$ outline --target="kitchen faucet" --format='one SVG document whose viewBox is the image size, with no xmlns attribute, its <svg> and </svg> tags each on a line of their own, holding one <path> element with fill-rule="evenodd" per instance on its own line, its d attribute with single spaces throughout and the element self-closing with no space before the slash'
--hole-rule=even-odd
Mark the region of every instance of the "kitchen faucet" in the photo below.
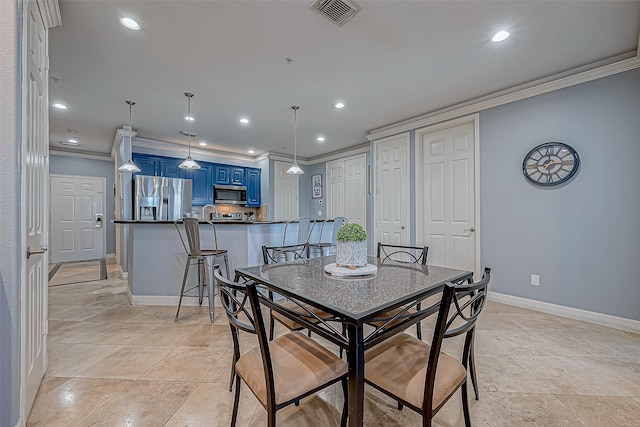
<svg viewBox="0 0 640 427">
<path fill-rule="evenodd" d="M 212 204 L 208 204 L 203 207 L 203 215 L 205 218 L 206 220 L 207 216 L 207 210 L 208 208 L 213 210 L 214 212 L 210 219 L 214 219 L 219 217 L 219 214 L 216 206 Z"/>
</svg>

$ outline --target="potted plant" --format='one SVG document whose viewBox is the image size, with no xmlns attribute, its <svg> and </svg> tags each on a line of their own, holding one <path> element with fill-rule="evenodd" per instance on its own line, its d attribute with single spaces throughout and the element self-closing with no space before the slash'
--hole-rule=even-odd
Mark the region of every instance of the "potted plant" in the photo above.
<svg viewBox="0 0 640 427">
<path fill-rule="evenodd" d="M 367 239 L 366 232 L 363 227 L 355 223 L 350 223 L 342 226 L 338 231 L 336 237 L 336 266 L 345 266 L 351 269 L 361 266 L 367 266 Z"/>
</svg>

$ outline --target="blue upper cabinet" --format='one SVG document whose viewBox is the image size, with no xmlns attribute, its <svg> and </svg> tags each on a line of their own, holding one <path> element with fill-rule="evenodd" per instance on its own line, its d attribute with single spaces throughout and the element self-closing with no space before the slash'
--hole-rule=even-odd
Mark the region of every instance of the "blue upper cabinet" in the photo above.
<svg viewBox="0 0 640 427">
<path fill-rule="evenodd" d="M 204 162 L 199 162 L 201 168 L 194 170 L 181 170 L 183 173 L 183 178 L 190 179 L 192 180 L 192 202 L 193 206 L 201 206 L 213 203 L 213 186 L 212 182 L 213 172 L 213 164 Z"/>
<path fill-rule="evenodd" d="M 179 168 L 179 164 L 181 163 L 182 159 L 162 157 L 160 164 L 160 175 L 164 177 L 171 178 L 184 178 L 183 170 Z"/>
<path fill-rule="evenodd" d="M 246 168 L 246 180 L 245 180 L 247 188 L 247 207 L 260 207 L 261 203 L 260 183 L 261 173 L 261 169 L 253 168 Z"/>
<path fill-rule="evenodd" d="M 215 164 L 215 184 L 226 185 L 245 185 L 245 168 L 241 167 L 227 165 L 221 164 Z"/>
<path fill-rule="evenodd" d="M 141 171 L 133 174 L 133 176 L 137 175 L 154 176 L 159 175 L 159 167 L 160 159 L 155 156 L 133 153 L 132 158 L 133 162 L 139 167 Z"/>
</svg>

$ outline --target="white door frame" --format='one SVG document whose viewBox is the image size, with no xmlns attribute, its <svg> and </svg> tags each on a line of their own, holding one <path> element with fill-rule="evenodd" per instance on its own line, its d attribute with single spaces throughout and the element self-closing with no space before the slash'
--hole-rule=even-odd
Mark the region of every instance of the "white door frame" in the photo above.
<svg viewBox="0 0 640 427">
<path fill-rule="evenodd" d="M 414 197 L 416 201 L 423 193 L 424 174 L 422 168 L 423 151 L 422 145 L 418 143 L 420 135 L 426 134 L 470 123 L 474 125 L 474 181 L 475 203 L 474 221 L 475 225 L 475 260 L 474 273 L 475 277 L 481 277 L 481 256 L 480 252 L 481 244 L 480 209 L 480 164 L 479 141 L 479 113 L 467 116 L 419 129 L 415 131 L 415 192 Z M 422 236 L 424 232 L 424 222 L 417 220 L 423 217 L 422 207 L 421 203 L 415 203 L 416 229 L 416 236 Z"/>
<path fill-rule="evenodd" d="M 371 179 L 373 183 L 372 223 L 372 232 L 373 236 L 377 236 L 377 230 L 378 228 L 376 206 L 377 194 L 377 172 L 376 168 L 377 164 L 377 155 L 378 145 L 400 137 L 406 137 L 407 157 L 407 181 L 410 185 L 410 159 L 409 161 L 410 153 L 410 133 L 408 132 L 403 133 L 387 137 L 379 140 L 373 141 L 372 148 L 372 160 L 371 158 L 372 170 Z M 412 234 L 410 217 L 406 224 L 407 234 L 410 242 Z M 370 238 L 369 249 L 375 251 L 373 247 L 376 244 Z M 407 207 L 407 212 L 411 215 L 410 207 Z M 411 197 L 411 194 L 408 190 L 407 194 Z"/>
<path fill-rule="evenodd" d="M 97 176 L 70 175 L 60 174 L 50 174 L 49 178 L 49 183 L 51 183 L 51 177 L 74 179 L 74 178 L 85 179 L 99 180 L 101 182 L 102 192 L 102 210 L 104 211 L 106 208 L 106 178 Z M 106 213 L 102 211 L 103 222 L 101 234 L 102 234 L 102 239 L 101 258 L 106 258 L 106 222 L 105 224 Z M 49 236 L 53 233 L 51 221 L 52 216 L 50 210 L 49 215 Z M 49 190 L 49 196 L 51 193 L 51 184 Z M 50 199 L 48 203 L 51 203 Z"/>
</svg>

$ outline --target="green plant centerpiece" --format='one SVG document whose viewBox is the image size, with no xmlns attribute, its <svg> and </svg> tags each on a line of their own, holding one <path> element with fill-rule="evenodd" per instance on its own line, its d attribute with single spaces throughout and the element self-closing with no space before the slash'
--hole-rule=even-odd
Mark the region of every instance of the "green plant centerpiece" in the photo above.
<svg viewBox="0 0 640 427">
<path fill-rule="evenodd" d="M 363 227 L 355 223 L 350 223 L 342 226 L 338 231 L 336 238 L 336 266 L 344 266 L 353 269 L 367 265 L 367 237 L 366 232 Z"/>
</svg>

